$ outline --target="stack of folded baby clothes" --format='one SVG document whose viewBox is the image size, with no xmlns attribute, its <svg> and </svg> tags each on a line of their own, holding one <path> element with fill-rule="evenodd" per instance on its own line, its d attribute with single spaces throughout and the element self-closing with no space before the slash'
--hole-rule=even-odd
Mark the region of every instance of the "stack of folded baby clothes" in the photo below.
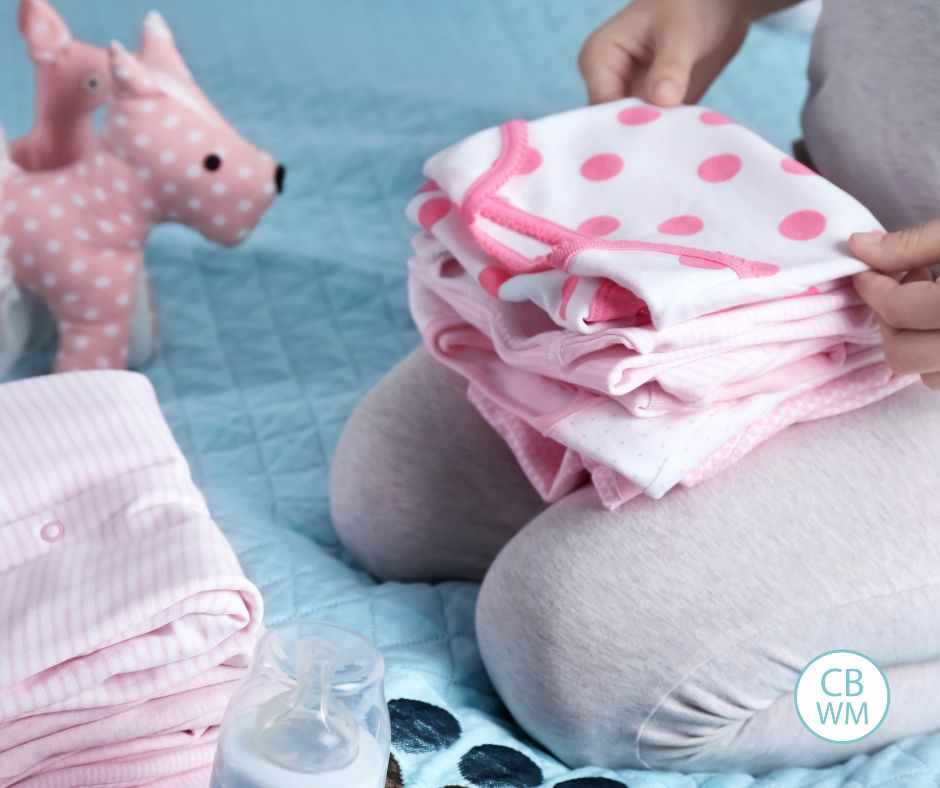
<svg viewBox="0 0 940 788">
<path fill-rule="evenodd" d="M 51 376 L 0 385 L 0 651 L 0 786 L 69 786 L 156 785 L 178 788 L 207 785 L 221 718 L 235 683 L 243 676 L 261 624 L 261 597 L 243 574 L 235 554 L 212 519 L 164 420 L 150 383 L 136 373 L 103 371 Z"/>
<path fill-rule="evenodd" d="M 409 205 L 409 217 L 424 230 L 414 238 L 408 290 L 413 316 L 431 353 L 469 380 L 468 398 L 509 444 L 530 480 L 547 501 L 555 500 L 590 478 L 605 505 L 613 509 L 640 493 L 659 498 L 677 484 L 693 485 L 727 468 L 759 443 L 791 424 L 837 414 L 877 401 L 913 381 L 893 375 L 884 363 L 877 321 L 852 288 L 850 277 L 866 268 L 846 250 L 851 232 L 880 229 L 877 220 L 857 201 L 748 130 L 716 112 L 692 106 L 663 110 L 632 99 L 485 130 L 432 157 L 424 167 L 429 180 Z"/>
</svg>

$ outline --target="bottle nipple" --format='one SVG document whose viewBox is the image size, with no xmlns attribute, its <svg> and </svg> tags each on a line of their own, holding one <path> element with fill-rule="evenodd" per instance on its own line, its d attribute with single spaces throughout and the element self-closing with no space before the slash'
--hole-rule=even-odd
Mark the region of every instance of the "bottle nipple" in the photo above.
<svg viewBox="0 0 940 788">
<path fill-rule="evenodd" d="M 350 709 L 334 697 L 332 687 L 334 672 L 334 657 L 327 645 L 312 638 L 306 638 L 297 644 L 296 685 L 290 690 L 273 697 L 259 708 L 254 728 L 254 737 L 257 750 L 269 760 L 285 768 L 308 773 L 321 773 L 345 768 L 357 758 L 359 746 L 359 727 L 357 719 Z"/>
</svg>

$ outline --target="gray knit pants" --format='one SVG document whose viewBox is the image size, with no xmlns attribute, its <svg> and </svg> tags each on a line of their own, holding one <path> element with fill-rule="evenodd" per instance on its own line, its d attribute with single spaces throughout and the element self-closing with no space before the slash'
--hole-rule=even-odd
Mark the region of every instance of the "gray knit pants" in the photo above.
<svg viewBox="0 0 940 788">
<path fill-rule="evenodd" d="M 940 518 L 937 504 L 940 467 L 940 400 L 922 385 L 852 414 L 792 427 L 716 478 L 691 489 L 677 488 L 658 501 L 637 499 L 614 513 L 603 509 L 589 486 L 548 507 L 537 497 L 502 441 L 466 400 L 463 380 L 417 348 L 359 404 L 343 433 L 334 460 L 331 483 L 333 518 L 340 537 L 362 564 L 379 578 L 399 580 L 484 579 L 475 623 L 486 668 L 509 710 L 527 732 L 569 765 L 762 772 L 785 766 L 825 766 L 909 735 L 940 729 Z M 889 679 L 892 700 L 887 719 L 875 733 L 855 744 L 826 743 L 804 728 L 795 714 L 792 692 L 798 673 L 815 655 L 836 648 L 859 650 L 879 663 Z"/>
</svg>

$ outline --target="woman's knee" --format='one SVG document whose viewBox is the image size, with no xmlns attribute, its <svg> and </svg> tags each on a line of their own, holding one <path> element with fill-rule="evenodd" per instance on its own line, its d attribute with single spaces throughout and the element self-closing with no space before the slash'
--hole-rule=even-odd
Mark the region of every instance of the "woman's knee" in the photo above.
<svg viewBox="0 0 940 788">
<path fill-rule="evenodd" d="M 385 470 L 381 465 L 383 452 L 383 436 L 371 432 L 370 427 L 375 421 L 369 404 L 367 400 L 359 403 L 344 427 L 335 451 L 330 471 L 330 508 L 333 525 L 339 539 L 361 565 L 375 576 L 389 579 L 402 571 L 396 556 L 398 526 L 406 523 L 407 519 L 395 511 L 397 507 L 384 488 Z"/>
<path fill-rule="evenodd" d="M 603 570 L 567 540 L 566 534 L 591 526 L 580 514 L 585 506 L 595 506 L 596 496 L 590 488 L 582 488 L 548 510 L 514 537 L 499 554 L 484 579 L 476 609 L 476 626 L 482 657 L 495 687 L 518 723 L 553 754 L 572 767 L 591 765 L 619 768 L 643 768 L 637 757 L 635 736 L 654 697 L 650 681 L 638 665 L 654 633 L 637 630 L 650 612 L 626 585 L 612 594 Z M 625 631 L 635 631 L 635 637 L 622 640 L 608 628 L 614 623 Z"/>
<path fill-rule="evenodd" d="M 477 608 L 477 630 L 483 659 L 497 690 L 520 725 L 567 764 L 683 771 L 760 771 L 797 765 L 817 768 L 845 759 L 848 749 L 829 746 L 807 732 L 794 712 L 792 692 L 800 671 L 814 656 L 835 648 L 855 648 L 885 665 L 940 658 L 928 644 L 940 644 L 940 628 L 931 612 L 940 604 L 940 595 L 929 569 L 936 565 L 930 540 L 904 544 L 873 526 L 866 532 L 868 549 L 885 563 L 881 572 L 866 564 L 867 582 L 846 571 L 832 577 L 824 566 L 840 566 L 841 544 L 858 536 L 839 524 L 820 534 L 826 543 L 806 538 L 800 529 L 769 533 L 733 519 L 703 522 L 693 516 L 698 497 L 680 492 L 669 501 L 639 502 L 618 514 L 601 510 L 592 489 L 582 489 L 554 506 L 523 529 L 502 551 L 484 580 Z M 940 726 L 940 711 L 916 709 L 913 700 L 940 683 L 934 666 L 917 674 L 907 695 L 907 715 L 860 743 L 854 752 L 865 752 L 906 735 L 922 733 Z M 918 632 L 896 628 L 903 621 L 918 622 Z M 906 576 L 908 588 L 898 589 L 897 577 Z"/>
<path fill-rule="evenodd" d="M 494 556 L 511 535 L 544 506 L 505 445 L 466 399 L 466 381 L 419 348 L 397 365 L 356 407 L 341 435 L 332 463 L 330 485 L 333 522 L 340 540 L 366 569 L 384 580 L 480 579 Z"/>
<path fill-rule="evenodd" d="M 433 445 L 422 445 L 423 428 L 422 415 L 415 405 L 414 389 L 421 388 L 426 366 L 432 362 L 420 347 L 403 360 L 357 404 L 342 431 L 334 453 L 330 471 L 330 505 L 333 525 L 341 542 L 364 568 L 381 579 L 407 580 L 421 577 L 425 561 L 419 530 L 428 508 L 428 479 L 423 465 L 433 453 Z"/>
<path fill-rule="evenodd" d="M 676 614 L 667 597 L 644 594 L 636 569 L 624 571 L 618 584 L 617 573 L 597 561 L 597 554 L 579 552 L 549 529 L 528 526 L 504 548 L 485 577 L 477 604 L 476 625 L 483 660 L 496 689 L 520 726 L 566 764 L 574 768 L 589 765 L 611 768 L 698 770 L 698 763 L 721 760 L 725 754 L 724 743 L 757 711 L 724 698 L 720 669 L 708 670 L 709 644 L 684 641 L 676 635 Z M 568 518 L 563 525 L 574 529 L 590 527 L 591 523 Z M 692 665 L 706 664 L 701 675 L 695 675 Z M 681 681 L 688 670 L 696 677 L 690 682 Z M 623 555 L 624 563 L 636 557 Z"/>
</svg>

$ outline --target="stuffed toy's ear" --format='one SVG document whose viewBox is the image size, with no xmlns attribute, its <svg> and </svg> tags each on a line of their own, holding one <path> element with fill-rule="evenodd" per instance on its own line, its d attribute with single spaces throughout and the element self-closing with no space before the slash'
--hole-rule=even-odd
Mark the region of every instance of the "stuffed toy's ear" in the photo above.
<svg viewBox="0 0 940 788">
<path fill-rule="evenodd" d="M 177 48 L 171 32 L 163 17 L 156 11 L 150 11 L 145 18 L 142 26 L 140 52 L 140 59 L 145 63 L 155 69 L 169 73 L 179 78 L 192 79 L 190 72 Z"/>
<path fill-rule="evenodd" d="M 141 62 L 118 42 L 112 41 L 108 48 L 110 70 L 116 98 L 147 98 L 163 95 L 155 82 L 148 67 Z"/>
<path fill-rule="evenodd" d="M 72 38 L 69 30 L 62 18 L 45 0 L 21 0 L 18 15 L 20 29 L 27 43 L 30 57 L 35 63 L 56 61 L 60 59 Z"/>
</svg>

